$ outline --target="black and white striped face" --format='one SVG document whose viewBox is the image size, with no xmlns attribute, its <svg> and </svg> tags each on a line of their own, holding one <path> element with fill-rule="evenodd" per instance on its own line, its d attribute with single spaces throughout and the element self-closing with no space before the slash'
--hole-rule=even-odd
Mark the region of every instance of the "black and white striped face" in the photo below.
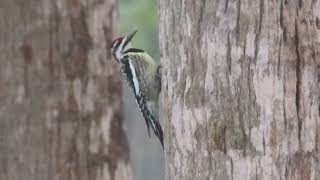
<svg viewBox="0 0 320 180">
<path fill-rule="evenodd" d="M 113 41 L 111 49 L 112 51 L 112 53 L 115 59 L 119 62 L 122 53 L 121 53 L 123 49 L 124 42 L 125 42 L 123 37 L 120 37 Z"/>
<path fill-rule="evenodd" d="M 126 37 L 122 37 L 118 38 L 117 39 L 113 41 L 111 49 L 112 51 L 112 53 L 115 58 L 119 63 L 122 58 L 123 54 L 123 52 L 131 46 L 129 44 L 131 40 L 137 31 L 135 31 L 130 34 L 130 35 Z"/>
</svg>

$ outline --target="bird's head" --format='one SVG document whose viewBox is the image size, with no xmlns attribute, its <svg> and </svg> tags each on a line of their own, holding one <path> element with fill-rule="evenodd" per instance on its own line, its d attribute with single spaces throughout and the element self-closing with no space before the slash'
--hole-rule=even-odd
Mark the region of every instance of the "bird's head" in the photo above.
<svg viewBox="0 0 320 180">
<path fill-rule="evenodd" d="M 112 44 L 111 45 L 111 50 L 113 55 L 118 62 L 120 61 L 121 57 L 123 52 L 129 48 L 130 48 L 130 42 L 135 34 L 136 34 L 137 30 L 136 30 L 132 32 L 132 33 L 125 37 L 120 37 L 114 40 Z"/>
</svg>

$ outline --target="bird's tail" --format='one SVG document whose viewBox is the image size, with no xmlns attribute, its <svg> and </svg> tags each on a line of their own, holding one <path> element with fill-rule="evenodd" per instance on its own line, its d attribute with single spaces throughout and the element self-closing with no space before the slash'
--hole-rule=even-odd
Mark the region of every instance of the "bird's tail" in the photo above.
<svg viewBox="0 0 320 180">
<path fill-rule="evenodd" d="M 159 122 L 158 121 L 154 121 L 152 122 L 153 124 L 153 129 L 155 134 L 158 138 L 161 144 L 163 149 L 164 149 L 163 133 L 163 131 Z"/>
</svg>

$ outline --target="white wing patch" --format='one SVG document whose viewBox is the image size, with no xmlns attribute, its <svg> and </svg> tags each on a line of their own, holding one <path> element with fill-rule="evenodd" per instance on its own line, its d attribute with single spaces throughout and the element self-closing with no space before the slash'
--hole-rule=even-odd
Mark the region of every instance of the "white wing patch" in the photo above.
<svg viewBox="0 0 320 180">
<path fill-rule="evenodd" d="M 129 61 L 129 66 L 131 70 L 133 78 L 134 88 L 135 94 L 138 95 L 140 94 L 140 90 L 138 78 L 136 73 L 135 68 L 131 61 Z"/>
<path fill-rule="evenodd" d="M 154 122 L 155 115 L 154 108 L 155 110 L 154 105 L 155 104 L 149 101 L 147 101 L 146 104 L 146 106 L 148 110 L 153 116 L 154 117 L 150 117 L 149 113 L 148 115 L 151 120 L 152 118 L 151 122 L 154 129 L 156 129 Z"/>
</svg>

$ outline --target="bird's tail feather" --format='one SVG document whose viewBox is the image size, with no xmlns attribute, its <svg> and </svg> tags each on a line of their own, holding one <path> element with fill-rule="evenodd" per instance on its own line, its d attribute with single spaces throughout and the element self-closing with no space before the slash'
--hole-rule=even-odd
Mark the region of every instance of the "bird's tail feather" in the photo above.
<svg viewBox="0 0 320 180">
<path fill-rule="evenodd" d="M 155 134 L 158 138 L 161 144 L 163 149 L 164 149 L 163 135 L 163 131 L 159 122 L 157 121 L 155 121 L 153 122 L 155 126 L 152 126 L 155 128 L 153 129 Z"/>
</svg>

